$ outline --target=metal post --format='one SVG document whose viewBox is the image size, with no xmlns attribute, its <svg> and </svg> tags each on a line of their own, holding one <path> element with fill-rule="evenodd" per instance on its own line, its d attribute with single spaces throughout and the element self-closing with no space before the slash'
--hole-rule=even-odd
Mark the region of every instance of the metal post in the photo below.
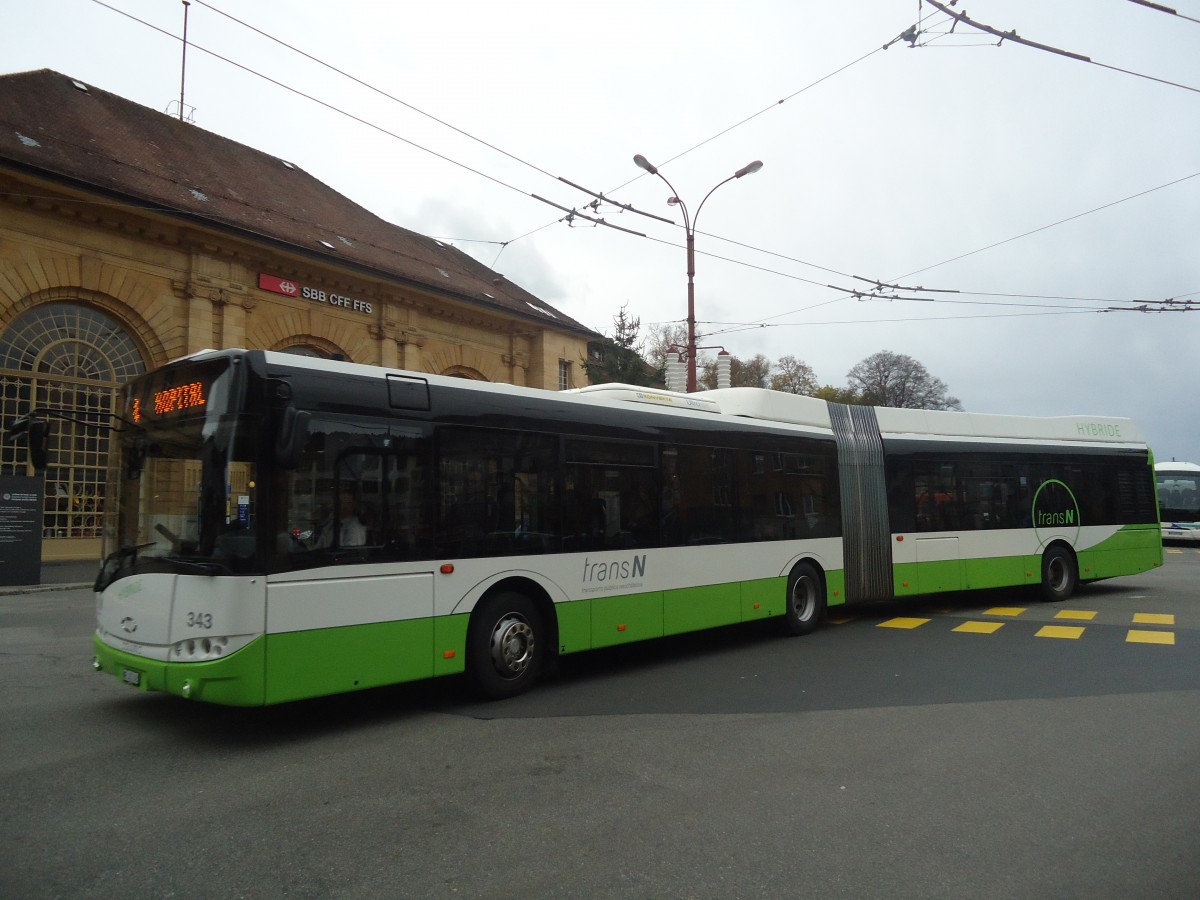
<svg viewBox="0 0 1200 900">
<path fill-rule="evenodd" d="M 673 196 L 668 199 L 668 205 L 678 205 L 683 215 L 686 238 L 688 287 L 687 295 L 688 307 L 687 321 L 688 325 L 687 358 L 687 392 L 691 393 L 697 391 L 697 367 L 696 363 L 697 349 L 694 284 L 695 264 L 695 222 L 704 204 L 716 189 L 728 182 L 756 172 L 762 168 L 763 162 L 756 160 L 746 165 L 713 187 L 705 196 L 697 208 L 695 218 L 690 217 L 686 206 L 666 177 L 642 155 L 638 153 L 633 159 L 636 165 L 649 173 L 658 177 L 671 189 Z"/>
</svg>

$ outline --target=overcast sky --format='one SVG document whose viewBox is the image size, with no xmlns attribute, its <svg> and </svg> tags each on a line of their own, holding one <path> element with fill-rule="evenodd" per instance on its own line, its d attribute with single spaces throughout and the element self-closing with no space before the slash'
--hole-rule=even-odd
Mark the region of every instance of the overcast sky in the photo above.
<svg viewBox="0 0 1200 900">
<path fill-rule="evenodd" d="M 622 304 L 650 330 L 686 318 L 686 260 L 681 216 L 665 183 L 633 166 L 638 152 L 660 167 L 692 212 L 697 234 L 696 315 L 706 339 L 740 357 L 793 355 L 813 366 L 821 382 L 841 386 L 853 364 L 881 349 L 914 356 L 972 411 L 1038 415 L 1085 414 L 1134 417 L 1160 459 L 1200 460 L 1196 370 L 1200 313 L 1097 312 L 1178 297 L 1200 303 L 1200 24 L 1200 0 L 1173 0 L 1174 16 L 1125 0 L 972 0 L 963 10 L 977 22 L 1092 59 L 1090 63 L 996 38 L 950 19 L 919 0 L 740 0 L 736 3 L 698 0 L 462 0 L 320 3 L 303 0 L 193 0 L 189 10 L 186 103 L 200 127 L 289 160 L 391 222 L 453 243 L 583 323 L 608 334 Z M 178 110 L 184 4 L 170 0 L 7 0 L 0 35 L 0 64 L 7 73 L 49 67 L 159 110 Z M 846 290 L 870 286 L 852 276 L 904 286 L 899 300 L 853 299 Z M 676 222 L 675 226 L 593 201 L 559 178 Z M 721 186 L 696 213 L 709 190 L 751 160 L 763 160 L 761 171 Z M 534 195 L 644 236 L 574 219 Z M 915 47 L 895 38 L 920 21 Z"/>
</svg>

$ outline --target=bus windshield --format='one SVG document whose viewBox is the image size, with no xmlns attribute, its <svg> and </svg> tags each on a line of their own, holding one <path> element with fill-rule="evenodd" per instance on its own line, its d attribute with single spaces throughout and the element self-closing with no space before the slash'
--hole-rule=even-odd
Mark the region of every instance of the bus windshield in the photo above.
<svg viewBox="0 0 1200 900">
<path fill-rule="evenodd" d="M 127 407 L 134 410 L 121 440 L 123 465 L 119 495 L 116 546 L 110 548 L 100 579 L 101 588 L 122 575 L 155 570 L 199 574 L 230 574 L 260 570 L 255 534 L 258 453 L 257 422 L 250 417 L 228 414 L 232 371 L 225 370 L 203 380 L 186 382 L 183 389 L 137 383 L 129 390 Z M 146 411 L 146 393 L 157 399 L 157 413 Z"/>
<path fill-rule="evenodd" d="M 1156 477 L 1161 517 L 1164 523 L 1173 520 L 1184 522 L 1193 522 L 1200 521 L 1200 466 L 1193 471 L 1183 469 L 1175 470 L 1161 467 L 1156 473 Z"/>
</svg>

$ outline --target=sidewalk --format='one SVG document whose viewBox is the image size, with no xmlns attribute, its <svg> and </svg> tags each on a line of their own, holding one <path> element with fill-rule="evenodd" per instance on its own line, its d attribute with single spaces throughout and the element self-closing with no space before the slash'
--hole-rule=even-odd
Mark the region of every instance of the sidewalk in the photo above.
<svg viewBox="0 0 1200 900">
<path fill-rule="evenodd" d="M 0 595 L 6 595 L 83 588 L 92 588 L 100 568 L 100 560 L 90 561 L 44 562 L 41 567 L 40 584 L 15 586 L 9 585 L 0 585 Z"/>
</svg>

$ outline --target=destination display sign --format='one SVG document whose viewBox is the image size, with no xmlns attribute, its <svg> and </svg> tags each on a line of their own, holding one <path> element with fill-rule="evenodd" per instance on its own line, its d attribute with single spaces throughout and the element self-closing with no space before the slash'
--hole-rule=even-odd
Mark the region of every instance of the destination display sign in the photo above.
<svg viewBox="0 0 1200 900">
<path fill-rule="evenodd" d="M 214 383 L 229 371 L 228 359 L 218 359 L 161 371 L 143 379 L 131 387 L 126 409 L 129 419 L 136 424 L 146 424 L 151 420 L 161 421 L 174 418 L 203 417 L 208 414 Z"/>
</svg>

